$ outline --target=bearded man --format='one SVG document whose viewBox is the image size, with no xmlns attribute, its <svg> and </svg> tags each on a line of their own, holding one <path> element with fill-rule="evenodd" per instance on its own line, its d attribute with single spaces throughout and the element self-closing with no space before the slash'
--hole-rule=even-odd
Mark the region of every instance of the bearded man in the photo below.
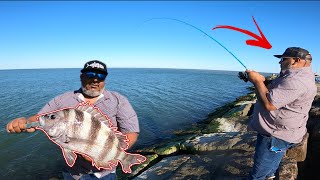
<svg viewBox="0 0 320 180">
<path fill-rule="evenodd" d="M 81 71 L 80 79 L 81 81 L 81 88 L 75 91 L 67 92 L 54 98 L 45 105 L 37 114 L 41 114 L 64 108 L 74 107 L 82 102 L 88 102 L 99 108 L 103 114 L 109 117 L 114 127 L 118 128 L 119 131 L 126 135 L 129 141 L 129 149 L 136 141 L 140 130 L 138 120 L 136 113 L 130 104 L 127 98 L 116 92 L 105 90 L 105 80 L 108 74 L 107 67 L 103 62 L 97 60 L 93 60 L 86 63 Z M 73 167 L 66 167 L 66 172 L 63 172 L 64 179 L 102 179 L 107 180 L 116 179 L 115 170 L 99 170 L 92 165 L 90 158 L 79 155 Z M 30 132 L 34 132 L 36 128 L 27 128 L 26 123 L 37 121 L 37 115 L 35 115 L 28 118 L 22 117 L 13 120 L 7 124 L 7 132 L 11 133 Z"/>
</svg>

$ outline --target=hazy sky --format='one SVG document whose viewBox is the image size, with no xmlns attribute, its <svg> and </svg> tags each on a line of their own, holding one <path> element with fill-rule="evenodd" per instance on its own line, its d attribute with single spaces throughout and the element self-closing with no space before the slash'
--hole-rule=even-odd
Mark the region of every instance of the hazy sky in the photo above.
<svg viewBox="0 0 320 180">
<path fill-rule="evenodd" d="M 176 21 L 161 19 L 145 22 L 152 18 L 172 18 L 187 22 L 202 30 L 220 42 L 239 58 L 248 68 L 264 72 L 279 72 L 278 59 L 274 58 L 273 54 L 282 54 L 287 47 L 296 46 L 308 49 L 313 57 L 313 70 L 316 72 L 320 71 L 319 50 L 320 14 L 320 2 L 300 2 L 294 1 L 274 2 L 245 2 L 240 1 L 230 2 L 207 1 L 199 2 L 194 1 L 156 2 L 139 1 L 133 2 L 122 1 L 118 2 L 99 1 L 95 2 L 51 2 L 23 1 L 21 2 L 0 2 L 0 69 L 58 68 L 81 68 L 86 61 L 94 59 L 102 60 L 110 67 L 180 68 L 195 69 L 233 70 L 245 70 L 236 59 L 214 41 L 195 29 L 182 23 Z M 269 50 L 257 47 L 246 45 L 245 41 L 253 38 L 242 33 L 226 29 L 211 30 L 218 25 L 229 25 L 259 33 L 253 21 L 253 15 L 262 31 L 273 47 Z"/>
</svg>

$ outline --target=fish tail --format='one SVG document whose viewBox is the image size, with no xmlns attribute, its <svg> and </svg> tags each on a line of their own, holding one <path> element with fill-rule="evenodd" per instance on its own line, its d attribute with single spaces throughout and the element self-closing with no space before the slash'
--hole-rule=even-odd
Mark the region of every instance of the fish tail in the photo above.
<svg viewBox="0 0 320 180">
<path fill-rule="evenodd" d="M 120 161 L 122 168 L 123 172 L 126 173 L 130 173 L 132 172 L 131 167 L 131 166 L 136 164 L 140 164 L 145 161 L 146 161 L 147 158 L 146 157 L 139 154 L 134 154 L 126 153 L 125 157 Z M 123 153 L 125 153 L 124 151 Z"/>
</svg>

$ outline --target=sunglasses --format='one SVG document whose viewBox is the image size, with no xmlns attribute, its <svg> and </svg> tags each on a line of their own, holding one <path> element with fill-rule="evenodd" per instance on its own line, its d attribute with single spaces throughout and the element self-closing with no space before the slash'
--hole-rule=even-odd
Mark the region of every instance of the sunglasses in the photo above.
<svg viewBox="0 0 320 180">
<path fill-rule="evenodd" d="M 281 57 L 280 63 L 281 62 L 283 62 L 288 59 L 293 58 L 295 57 Z"/>
<path fill-rule="evenodd" d="M 97 77 L 99 81 L 100 80 L 105 80 L 105 79 L 107 75 L 105 74 L 96 73 L 92 72 L 85 72 L 84 75 L 85 73 L 86 77 L 91 79 Z"/>
</svg>

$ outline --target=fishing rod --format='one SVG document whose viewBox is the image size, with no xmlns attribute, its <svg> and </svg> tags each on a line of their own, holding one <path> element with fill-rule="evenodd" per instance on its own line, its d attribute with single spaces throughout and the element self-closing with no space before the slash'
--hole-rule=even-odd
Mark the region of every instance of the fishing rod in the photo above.
<svg viewBox="0 0 320 180">
<path fill-rule="evenodd" d="M 144 22 L 145 23 L 146 23 L 153 20 L 162 20 L 160 19 L 167 20 L 171 20 L 179 22 L 187 25 L 194 28 L 199 31 L 206 35 L 208 37 L 213 40 L 217 43 L 233 56 L 246 70 L 247 68 L 241 60 L 239 59 L 231 52 L 223 45 L 218 41 L 212 37 L 202 30 L 196 27 L 195 26 L 183 21 L 177 19 L 171 18 L 153 18 L 151 19 L 150 19 Z"/>
</svg>

